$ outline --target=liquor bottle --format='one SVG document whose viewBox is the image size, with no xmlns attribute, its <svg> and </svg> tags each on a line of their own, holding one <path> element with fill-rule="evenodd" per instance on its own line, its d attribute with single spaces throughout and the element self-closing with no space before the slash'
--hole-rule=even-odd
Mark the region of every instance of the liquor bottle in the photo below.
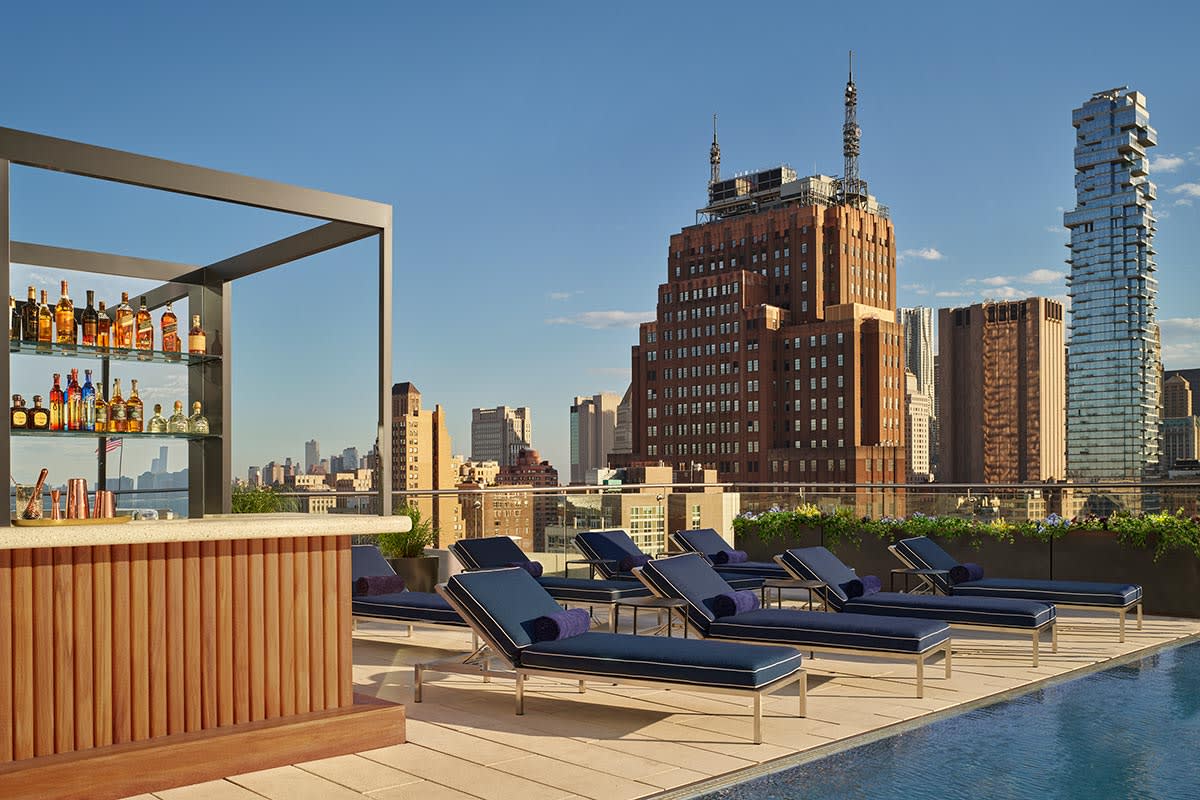
<svg viewBox="0 0 1200 800">
<path fill-rule="evenodd" d="M 22 318 L 21 333 L 22 340 L 28 342 L 37 342 L 39 338 L 39 310 L 35 287 L 28 286 L 28 298 L 21 311 Z"/>
<path fill-rule="evenodd" d="M 154 404 L 154 413 L 147 424 L 147 428 L 148 432 L 153 434 L 158 433 L 166 433 L 168 429 L 167 424 L 167 419 L 161 415 L 162 408 L 160 404 Z"/>
<path fill-rule="evenodd" d="M 100 432 L 105 432 L 108 430 L 109 418 L 109 407 L 103 396 L 103 386 L 99 385 L 96 389 L 95 402 L 95 431 Z"/>
<path fill-rule="evenodd" d="M 86 295 L 87 301 L 85 309 L 82 315 L 82 336 L 81 343 L 86 346 L 97 346 L 97 339 L 99 316 L 94 306 L 94 290 L 87 290 Z"/>
<path fill-rule="evenodd" d="M 75 319 L 73 303 L 68 295 L 68 282 L 64 279 L 61 283 L 62 295 L 54 311 L 56 334 L 56 340 L 59 345 L 65 345 L 69 346 L 77 344 L 77 329 Z"/>
<path fill-rule="evenodd" d="M 13 404 L 10 411 L 10 427 L 13 429 L 25 429 L 29 428 L 29 415 L 25 406 L 25 402 L 20 394 L 13 394 Z"/>
<path fill-rule="evenodd" d="M 92 378 L 92 370 L 85 368 L 85 381 L 81 389 L 82 417 L 82 431 L 96 431 L 96 393 Z"/>
<path fill-rule="evenodd" d="M 69 374 L 66 395 L 66 429 L 73 431 L 82 430 L 82 420 L 83 422 L 81 387 L 78 381 L 78 370 L 73 368 Z"/>
<path fill-rule="evenodd" d="M 53 376 L 53 383 L 49 398 L 50 417 L 49 430 L 54 431 L 61 431 L 65 429 L 65 397 L 60 385 L 61 376 L 56 372 Z"/>
<path fill-rule="evenodd" d="M 187 433 L 189 429 L 188 420 L 183 413 L 183 402 L 177 400 L 174 404 L 174 412 L 167 422 L 167 428 L 169 433 Z"/>
<path fill-rule="evenodd" d="M 49 410 L 42 406 L 42 395 L 33 395 L 33 407 L 29 413 L 29 428 L 35 430 L 48 430 L 49 426 Z"/>
<path fill-rule="evenodd" d="M 206 335 L 200 324 L 200 314 L 192 314 L 192 325 L 188 336 L 189 353 L 194 354 L 204 354 L 207 352 L 206 345 Z"/>
<path fill-rule="evenodd" d="M 112 392 L 109 403 L 109 421 L 108 428 L 109 432 L 127 432 L 127 408 L 121 394 L 120 383 L 119 379 L 114 379 Z"/>
<path fill-rule="evenodd" d="M 177 317 L 169 301 L 160 321 L 162 349 L 166 354 L 167 360 L 179 360 L 180 356 L 181 344 L 177 328 Z"/>
<path fill-rule="evenodd" d="M 17 341 L 20 339 L 21 327 L 21 320 L 20 315 L 17 309 L 15 298 L 10 294 L 10 341 Z"/>
<path fill-rule="evenodd" d="M 121 304 L 116 308 L 115 323 L 115 345 L 118 349 L 131 350 L 134 345 L 134 337 L 135 315 L 128 303 L 128 293 L 123 291 Z"/>
<path fill-rule="evenodd" d="M 201 414 L 201 401 L 194 401 L 192 405 L 192 414 L 188 421 L 188 432 L 195 434 L 209 434 L 209 424 L 207 418 Z"/>
<path fill-rule="evenodd" d="M 109 351 L 111 344 L 111 335 L 112 321 L 106 309 L 106 305 L 104 301 L 99 301 L 98 320 L 96 336 L 96 344 L 97 348 L 103 351 Z"/>
<path fill-rule="evenodd" d="M 139 309 L 136 314 L 136 349 L 140 351 L 152 351 L 154 347 L 153 321 L 147 306 L 147 298 L 142 295 Z"/>
<path fill-rule="evenodd" d="M 54 316 L 48 303 L 46 290 L 42 289 L 40 294 L 41 300 L 38 309 L 38 334 L 39 350 L 50 351 L 53 340 L 53 324 Z"/>
<path fill-rule="evenodd" d="M 138 394 L 137 388 L 138 384 L 137 379 L 131 379 L 131 392 L 126 404 L 126 430 L 131 433 L 139 433 L 143 432 L 144 424 L 144 405 Z"/>
</svg>

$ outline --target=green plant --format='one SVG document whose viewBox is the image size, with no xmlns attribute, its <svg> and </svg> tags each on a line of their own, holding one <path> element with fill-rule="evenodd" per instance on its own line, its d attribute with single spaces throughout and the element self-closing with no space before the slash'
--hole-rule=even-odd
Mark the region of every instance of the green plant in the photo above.
<svg viewBox="0 0 1200 800">
<path fill-rule="evenodd" d="M 257 487 L 235 486 L 232 491 L 231 501 L 233 513 L 269 513 L 294 512 L 298 510 L 297 505 L 294 499 L 280 495 L 271 487 Z"/>
<path fill-rule="evenodd" d="M 410 530 L 386 532 L 378 535 L 377 543 L 384 556 L 392 558 L 413 558 L 422 556 L 425 549 L 434 543 L 435 532 L 431 523 L 423 518 L 419 509 L 411 505 L 403 505 L 394 510 L 396 515 L 408 517 L 412 522 Z"/>
</svg>

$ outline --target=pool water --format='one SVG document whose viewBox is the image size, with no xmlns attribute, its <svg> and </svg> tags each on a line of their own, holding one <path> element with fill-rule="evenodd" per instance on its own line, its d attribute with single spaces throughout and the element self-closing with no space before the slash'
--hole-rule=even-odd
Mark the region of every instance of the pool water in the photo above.
<svg viewBox="0 0 1200 800">
<path fill-rule="evenodd" d="M 704 795 L 708 800 L 830 800 L 848 798 L 926 797 L 943 799 L 1044 798 L 1059 800 L 1129 798 L 1160 800 L 1200 798 L 1200 642 L 1158 652 L 1143 659 L 1052 686 Z"/>
</svg>

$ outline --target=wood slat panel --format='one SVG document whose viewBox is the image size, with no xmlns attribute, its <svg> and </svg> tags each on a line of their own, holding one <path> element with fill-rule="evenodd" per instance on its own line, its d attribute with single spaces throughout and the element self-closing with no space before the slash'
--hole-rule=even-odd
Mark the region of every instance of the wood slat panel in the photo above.
<svg viewBox="0 0 1200 800">
<path fill-rule="evenodd" d="M 233 599 L 232 633 L 233 639 L 233 671 L 234 723 L 239 724 L 250 721 L 249 672 L 249 604 L 248 544 L 246 540 L 232 541 Z"/>
<path fill-rule="evenodd" d="M 131 653 L 130 663 L 131 681 L 132 735 L 135 741 L 145 740 L 150 734 L 150 674 L 151 670 L 149 646 L 149 615 L 150 591 L 148 555 L 148 545 L 144 544 L 130 545 L 130 612 L 129 616 Z"/>
<path fill-rule="evenodd" d="M 118 744 L 131 741 L 133 737 L 132 716 L 132 651 L 130 635 L 132 617 L 130 607 L 130 545 L 114 545 L 110 549 L 112 584 L 112 667 L 113 743 Z"/>
<path fill-rule="evenodd" d="M 216 613 L 217 635 L 217 688 L 218 692 L 217 721 L 220 726 L 234 724 L 234 700 L 233 681 L 234 677 L 233 630 L 233 571 L 232 542 L 220 540 L 217 544 L 217 606 Z"/>
<path fill-rule="evenodd" d="M 166 543 L 150 543 L 147 549 L 149 570 L 148 613 L 149 689 L 149 735 L 153 737 L 166 735 L 168 728 L 168 697 L 167 614 Z"/>
<path fill-rule="evenodd" d="M 34 718 L 34 751 L 36 756 L 53 754 L 55 748 L 54 725 L 55 720 L 54 703 L 54 584 L 53 551 L 45 548 L 33 550 L 33 644 Z"/>
<path fill-rule="evenodd" d="M 308 541 L 309 575 L 309 630 L 310 678 L 310 701 L 312 710 L 323 710 L 325 706 L 324 675 L 324 659 L 323 558 L 321 537 L 310 537 Z"/>
<path fill-rule="evenodd" d="M 201 656 L 201 729 L 208 729 L 218 726 L 218 697 L 217 674 L 218 651 L 217 632 L 217 542 L 202 542 L 200 546 L 200 634 Z"/>
<path fill-rule="evenodd" d="M 294 649 L 295 713 L 302 713 L 312 710 L 311 699 L 309 645 L 309 565 L 307 541 L 302 538 L 294 539 L 294 584 L 293 588 L 294 620 Z"/>
<path fill-rule="evenodd" d="M 53 583 L 54 701 L 54 752 L 64 753 L 73 751 L 75 739 L 74 714 L 74 615 L 73 592 L 74 571 L 72 548 L 60 547 L 53 549 L 54 569 Z"/>
<path fill-rule="evenodd" d="M 267 719 L 273 719 L 279 716 L 281 712 L 280 693 L 281 689 L 280 672 L 280 610 L 281 606 L 279 541 L 275 539 L 269 539 L 264 542 L 264 685 L 265 703 L 264 714 Z"/>
<path fill-rule="evenodd" d="M 185 731 L 201 730 L 202 681 L 201 676 L 202 658 L 201 635 L 201 569 L 200 542 L 186 542 L 184 546 L 184 619 L 183 623 L 184 637 L 184 701 Z"/>
<path fill-rule="evenodd" d="M 21 549 L 12 552 L 12 686 L 13 700 L 12 705 L 13 755 L 15 759 L 32 758 L 35 753 L 35 738 L 34 623 L 34 581 L 33 554 L 31 550 Z"/>
<path fill-rule="evenodd" d="M 12 645 L 14 628 L 13 623 L 12 550 L 0 551 L 0 762 L 10 761 L 13 757 L 13 694 L 12 677 L 13 651 Z"/>
<path fill-rule="evenodd" d="M 112 600 L 112 587 L 111 548 L 107 546 L 96 546 L 92 548 L 93 588 L 93 698 L 94 745 L 100 747 L 113 744 L 113 705 L 112 701 L 113 679 L 113 630 L 114 608 Z"/>
<path fill-rule="evenodd" d="M 338 604 L 338 644 L 339 662 L 338 667 L 339 705 L 345 707 L 353 704 L 352 641 L 352 580 L 350 536 L 338 536 L 337 541 Z"/>
<path fill-rule="evenodd" d="M 93 581 L 92 548 L 84 546 L 73 548 L 73 623 L 74 649 L 73 658 L 74 680 L 74 745 L 76 749 L 88 749 L 94 746 L 94 694 L 93 609 Z"/>
<path fill-rule="evenodd" d="M 186 731 L 185 712 L 185 650 L 184 643 L 185 627 L 184 600 L 185 590 L 184 567 L 184 548 L 182 543 L 175 542 L 166 544 L 166 621 L 167 733 L 172 734 Z"/>
<path fill-rule="evenodd" d="M 250 720 L 255 721 L 266 719 L 265 707 L 265 630 L 266 626 L 264 602 L 265 581 L 264 568 L 264 542 L 260 539 L 249 541 L 248 568 L 249 575 L 248 634 L 249 639 L 248 670 L 250 710 Z"/>
<path fill-rule="evenodd" d="M 338 613 L 339 609 L 338 596 L 337 537 L 325 536 L 322 542 L 324 589 L 322 600 L 324 616 L 324 632 L 322 650 L 324 657 L 325 695 L 324 704 L 326 708 L 337 708 L 340 702 L 339 679 L 339 654 L 338 639 L 339 634 Z"/>
<path fill-rule="evenodd" d="M 286 716 L 296 713 L 297 694 L 297 668 L 295 627 L 298 601 L 296 595 L 296 570 L 294 552 L 295 542 L 291 539 L 279 540 L 280 620 L 280 703 L 281 715 Z"/>
</svg>

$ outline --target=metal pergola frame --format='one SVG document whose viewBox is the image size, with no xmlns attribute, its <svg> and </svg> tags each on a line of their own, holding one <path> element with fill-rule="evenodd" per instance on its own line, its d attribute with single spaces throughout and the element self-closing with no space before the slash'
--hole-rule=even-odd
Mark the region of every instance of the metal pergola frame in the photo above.
<svg viewBox="0 0 1200 800">
<path fill-rule="evenodd" d="M 378 333 L 378 496 L 381 515 L 391 515 L 391 473 L 392 207 L 388 204 L 329 193 L 8 128 L 0 127 L 0 254 L 6 266 L 2 273 L 0 293 L 12 294 L 11 269 L 12 263 L 164 281 L 163 285 L 145 293 L 151 310 L 186 297 L 191 313 L 201 314 L 211 345 L 223 358 L 188 367 L 189 400 L 201 400 L 216 438 L 189 441 L 189 517 L 231 512 L 232 463 L 231 376 L 231 297 L 233 280 L 371 237 L 379 237 Z M 11 240 L 10 172 L 13 164 L 312 218 L 323 222 L 302 232 L 207 265 L 190 265 L 115 254 L 99 253 Z M 12 472 L 10 426 L 0 426 L 0 455 L 6 475 Z M 0 368 L 0 396 L 11 396 L 11 354 Z M 105 475 L 104 447 L 100 448 L 98 471 L 102 480 Z M 109 360 L 104 358 L 101 378 L 107 383 Z M 7 514 L 0 516 L 0 527 L 10 525 Z"/>
</svg>

